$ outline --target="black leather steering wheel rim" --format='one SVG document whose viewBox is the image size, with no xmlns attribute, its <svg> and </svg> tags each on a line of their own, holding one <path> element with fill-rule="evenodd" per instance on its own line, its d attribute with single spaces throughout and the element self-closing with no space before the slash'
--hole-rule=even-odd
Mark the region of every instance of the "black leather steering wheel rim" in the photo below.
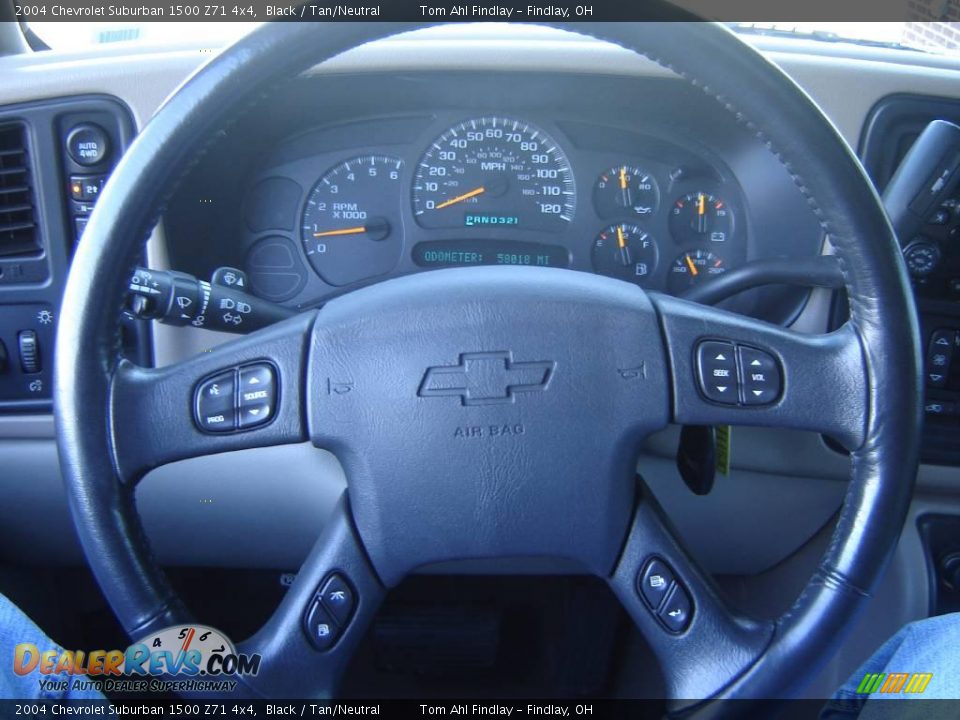
<svg viewBox="0 0 960 720">
<path fill-rule="evenodd" d="M 666 66 L 716 100 L 718 112 L 731 112 L 779 158 L 816 214 L 842 266 L 850 308 L 842 359 L 825 370 L 825 379 L 845 388 L 847 370 L 862 365 L 864 397 L 845 413 L 839 409 L 837 427 L 863 428 L 850 432 L 851 479 L 833 538 L 816 572 L 791 609 L 769 629 L 733 624 L 754 654 L 725 668 L 727 682 L 678 682 L 669 689 L 675 699 L 777 697 L 793 691 L 804 676 L 796 668 L 812 668 L 823 662 L 872 592 L 895 547 L 909 504 L 916 470 L 921 412 L 919 337 L 909 285 L 895 238 L 871 186 L 850 150 L 812 101 L 782 72 L 723 27 L 711 24 L 569 24 L 562 27 L 621 45 Z M 145 127 L 114 172 L 97 205 L 71 269 L 58 328 L 55 403 L 59 450 L 74 522 L 89 563 L 127 633 L 136 637 L 185 620 L 189 616 L 151 555 L 134 506 L 133 492 L 119 448 L 125 417 L 117 409 L 125 389 L 156 376 L 120 360 L 117 318 L 124 303 L 125 284 L 143 243 L 177 184 L 216 133 L 262 98 L 273 84 L 364 42 L 418 28 L 416 24 L 291 24 L 265 25 L 212 60 L 183 85 Z M 666 333 L 682 333 L 695 326 L 683 301 L 653 298 Z M 347 516 L 335 522 L 326 535 L 347 543 L 355 532 Z M 289 645 L 269 637 L 270 624 L 260 633 L 257 648 L 268 655 Z M 147 411 L 158 423 L 174 401 L 156 394 L 156 408 Z M 376 579 L 361 551 L 344 562 Z M 281 421 L 275 428 L 275 439 L 306 439 Z M 690 363 L 671 348 L 668 352 L 675 374 Z M 684 422 L 685 404 L 676 396 L 672 420 Z M 286 350 L 278 333 L 275 352 L 295 355 L 304 349 Z M 833 345 L 809 346 L 809 358 Z M 856 346 L 862 354 L 852 362 L 849 348 Z M 629 539 L 618 562 L 632 553 Z M 265 683 L 256 692 L 280 692 Z M 671 646 L 666 655 L 685 652 Z"/>
</svg>

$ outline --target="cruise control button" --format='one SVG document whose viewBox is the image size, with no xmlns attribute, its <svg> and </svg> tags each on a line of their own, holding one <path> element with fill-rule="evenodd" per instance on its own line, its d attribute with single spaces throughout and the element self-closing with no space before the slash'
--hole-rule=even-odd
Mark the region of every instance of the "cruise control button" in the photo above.
<svg viewBox="0 0 960 720">
<path fill-rule="evenodd" d="M 662 561 L 658 559 L 653 559 L 648 562 L 638 579 L 638 588 L 644 600 L 652 610 L 656 611 L 674 583 L 675 578 L 669 567 Z"/>
<path fill-rule="evenodd" d="M 239 373 L 239 406 L 238 411 L 239 427 L 243 429 L 252 427 L 266 423 L 271 419 L 275 410 L 276 400 L 276 380 L 273 367 L 265 362 L 241 367 Z"/>
<path fill-rule="evenodd" d="M 698 345 L 698 371 L 701 390 L 708 399 L 725 404 L 737 404 L 739 400 L 739 385 L 736 368 L 735 347 L 731 342 L 705 341 Z"/>
<path fill-rule="evenodd" d="M 311 643 L 318 649 L 322 651 L 327 650 L 334 645 L 339 635 L 339 627 L 330 614 L 321 603 L 319 599 L 313 601 L 313 604 L 306 618 L 306 630 Z"/>
<path fill-rule="evenodd" d="M 678 633 L 684 631 L 689 624 L 692 610 L 692 605 L 688 594 L 684 588 L 678 584 L 675 590 L 658 613 L 659 618 L 666 628 L 672 632 Z"/>
<path fill-rule="evenodd" d="M 233 431 L 236 427 L 235 394 L 235 372 L 231 370 L 220 374 L 205 381 L 198 386 L 195 395 L 196 421 L 201 430 L 208 432 L 226 432 Z"/>
<path fill-rule="evenodd" d="M 340 625 L 345 625 L 353 611 L 355 603 L 353 592 L 343 577 L 338 574 L 333 574 L 324 584 L 320 592 L 320 598 L 324 605 Z"/>
<path fill-rule="evenodd" d="M 759 405 L 771 403 L 779 397 L 782 389 L 782 379 L 780 370 L 777 360 L 769 353 L 755 348 L 740 346 L 738 350 L 743 381 L 742 386 L 743 403 L 749 405 Z"/>
</svg>

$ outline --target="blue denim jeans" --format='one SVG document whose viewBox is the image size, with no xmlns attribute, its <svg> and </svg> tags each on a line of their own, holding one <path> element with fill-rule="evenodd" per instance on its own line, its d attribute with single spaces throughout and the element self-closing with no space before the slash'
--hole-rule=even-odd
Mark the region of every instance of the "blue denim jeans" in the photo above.
<svg viewBox="0 0 960 720">
<path fill-rule="evenodd" d="M 21 676 L 14 673 L 13 666 L 15 647 L 22 643 L 34 643 L 41 652 L 49 650 L 62 650 L 59 646 L 47 637 L 20 609 L 0 593 L 0 699 L 27 700 L 92 700 L 103 699 L 103 695 L 93 689 L 57 691 L 41 690 L 40 679 L 63 679 L 71 677 L 42 676 L 38 671 Z"/>
<path fill-rule="evenodd" d="M 910 701 L 918 699 L 960 699 L 960 612 L 926 619 L 906 625 L 871 656 L 848 680 L 837 692 L 825 708 L 821 716 L 825 720 L 845 720 L 852 717 L 867 720 L 906 719 L 928 717 L 931 709 L 918 702 L 911 705 Z M 922 693 L 904 692 L 910 684 L 910 679 L 903 681 L 900 691 L 891 691 L 902 683 L 893 681 L 886 691 L 865 692 L 878 686 L 882 687 L 893 673 L 919 674 L 932 673 Z M 884 678 L 879 678 L 870 683 L 864 683 L 866 675 L 884 674 Z"/>
</svg>

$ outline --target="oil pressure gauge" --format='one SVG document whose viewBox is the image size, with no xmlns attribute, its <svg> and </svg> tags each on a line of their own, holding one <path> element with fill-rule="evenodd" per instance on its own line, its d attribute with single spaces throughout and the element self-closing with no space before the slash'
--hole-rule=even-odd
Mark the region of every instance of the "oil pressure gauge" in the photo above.
<svg viewBox="0 0 960 720">
<path fill-rule="evenodd" d="M 629 216 L 648 217 L 656 213 L 659 205 L 660 195 L 656 181 L 649 173 L 637 167 L 625 165 L 610 168 L 602 173 L 596 181 L 594 189 L 594 201 L 597 212 L 601 217 Z"/>
</svg>

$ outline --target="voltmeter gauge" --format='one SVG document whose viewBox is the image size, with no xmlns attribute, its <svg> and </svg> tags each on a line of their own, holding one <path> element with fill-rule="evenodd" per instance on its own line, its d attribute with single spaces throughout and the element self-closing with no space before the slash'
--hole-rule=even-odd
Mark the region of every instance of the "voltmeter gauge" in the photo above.
<svg viewBox="0 0 960 720">
<path fill-rule="evenodd" d="M 676 200 L 670 212 L 670 230 L 675 241 L 681 244 L 706 241 L 722 244 L 731 238 L 733 231 L 733 214 L 725 201 L 707 192 L 693 192 Z"/>
<path fill-rule="evenodd" d="M 655 270 L 658 262 L 658 248 L 653 238 L 635 224 L 621 223 L 609 226 L 599 233 L 593 244 L 592 257 L 594 269 L 598 273 L 635 283 L 643 284 Z"/>
</svg>

